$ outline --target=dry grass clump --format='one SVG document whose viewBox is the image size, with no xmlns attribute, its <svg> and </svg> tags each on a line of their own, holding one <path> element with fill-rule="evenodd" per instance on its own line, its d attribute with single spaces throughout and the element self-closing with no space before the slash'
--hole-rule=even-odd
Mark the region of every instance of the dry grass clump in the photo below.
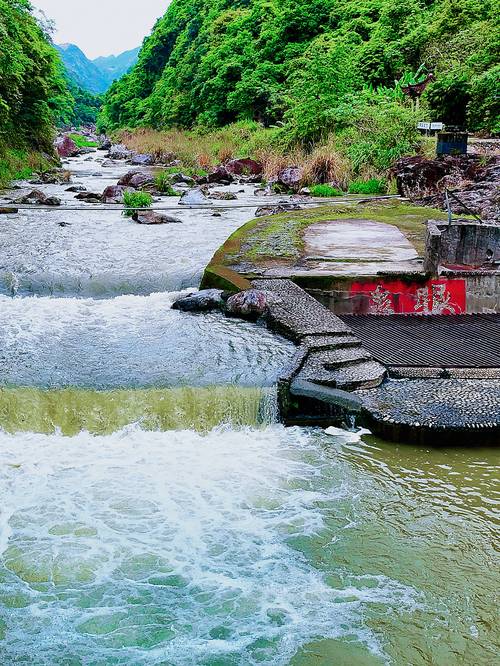
<svg viewBox="0 0 500 666">
<path fill-rule="evenodd" d="M 352 171 L 350 161 L 328 146 L 316 148 L 303 162 L 304 171 L 303 184 L 332 184 L 344 190 L 347 189 L 349 183 L 352 177 Z"/>
</svg>

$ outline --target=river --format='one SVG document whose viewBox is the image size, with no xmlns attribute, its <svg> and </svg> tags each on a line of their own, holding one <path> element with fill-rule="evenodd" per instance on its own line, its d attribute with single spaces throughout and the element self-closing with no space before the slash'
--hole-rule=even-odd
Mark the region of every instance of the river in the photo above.
<svg viewBox="0 0 500 666">
<path fill-rule="evenodd" d="M 91 210 L 28 212 L 0 218 L 0 663 L 41 665 L 275 666 L 492 665 L 498 658 L 497 608 L 498 570 L 498 455 L 489 449 L 429 449 L 385 443 L 369 435 L 357 442 L 316 429 L 285 428 L 276 422 L 273 383 L 293 352 L 290 343 L 257 326 L 214 315 L 189 315 L 169 309 L 178 293 L 197 286 L 204 266 L 229 234 L 253 216 L 253 209 L 229 209 L 216 219 L 209 210 L 180 210 L 183 224 L 145 227 L 123 218 L 118 211 Z M 126 171 L 125 165 L 104 166 L 93 157 L 69 161 L 74 180 L 98 192 Z M 74 201 L 59 185 L 40 188 Z M 239 195 L 241 203 L 256 202 L 249 188 Z"/>
</svg>

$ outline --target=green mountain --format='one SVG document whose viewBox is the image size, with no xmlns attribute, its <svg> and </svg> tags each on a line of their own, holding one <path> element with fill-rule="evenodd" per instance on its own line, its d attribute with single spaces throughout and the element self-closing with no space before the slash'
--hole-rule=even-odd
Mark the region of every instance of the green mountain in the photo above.
<svg viewBox="0 0 500 666">
<path fill-rule="evenodd" d="M 97 94 L 104 93 L 113 81 L 127 72 L 136 63 L 139 48 L 125 52 L 117 56 L 101 57 L 92 61 L 85 55 L 79 47 L 73 44 L 56 45 L 67 71 L 69 78 L 84 90 Z"/>
<path fill-rule="evenodd" d="M 110 127 L 146 124 L 154 127 L 197 126 L 219 127 L 238 120 L 256 120 L 267 125 L 283 122 L 292 137 L 304 142 L 314 141 L 320 135 L 337 128 L 348 114 L 356 114 L 358 101 L 381 91 L 395 91 L 395 80 L 408 80 L 424 63 L 426 72 L 434 72 L 435 79 L 424 95 L 422 103 L 432 120 L 468 124 L 473 129 L 500 129 L 498 86 L 500 67 L 497 63 L 500 30 L 497 0 L 174 0 L 144 43 L 135 67 L 108 90 L 102 122 Z"/>
<path fill-rule="evenodd" d="M 115 80 L 124 75 L 130 68 L 134 66 L 137 61 L 138 55 L 140 51 L 140 47 L 124 52 L 119 55 L 112 55 L 105 57 L 98 57 L 91 62 L 105 75 L 110 84 Z"/>
</svg>

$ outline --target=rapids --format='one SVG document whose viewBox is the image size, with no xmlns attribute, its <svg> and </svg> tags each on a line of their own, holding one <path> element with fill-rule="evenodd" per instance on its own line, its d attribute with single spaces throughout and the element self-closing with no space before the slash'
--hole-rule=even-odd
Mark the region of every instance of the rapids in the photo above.
<svg viewBox="0 0 500 666">
<path fill-rule="evenodd" d="M 499 653 L 495 591 L 498 587 L 498 458 L 491 449 L 445 450 L 389 445 L 365 434 L 360 441 L 315 429 L 285 428 L 276 423 L 274 382 L 294 350 L 290 344 L 263 328 L 217 315 L 191 315 L 169 309 L 179 290 L 197 287 L 204 266 L 227 235 L 253 216 L 253 209 L 227 209 L 216 219 L 209 210 L 179 210 L 184 224 L 145 228 L 121 217 L 119 211 L 102 212 L 88 207 L 83 211 L 26 212 L 0 220 L 0 665 L 69 666 L 315 666 L 491 666 Z M 94 158 L 69 160 L 75 179 L 96 192 L 115 182 L 128 166 L 104 167 Z M 61 186 L 46 186 L 44 190 L 75 204 Z M 246 188 L 241 200 L 259 204 Z"/>
</svg>

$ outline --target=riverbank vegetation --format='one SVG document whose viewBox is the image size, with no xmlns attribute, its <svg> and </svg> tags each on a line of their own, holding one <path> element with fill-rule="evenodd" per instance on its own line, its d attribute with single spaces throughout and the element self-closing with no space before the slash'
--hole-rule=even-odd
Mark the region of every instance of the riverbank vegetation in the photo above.
<svg viewBox="0 0 500 666">
<path fill-rule="evenodd" d="M 0 0 L 0 186 L 7 184 L 11 178 L 28 176 L 35 170 L 43 170 L 49 166 L 53 152 L 52 143 L 55 123 L 73 108 L 74 100 L 68 88 L 59 58 L 48 37 L 31 12 L 31 6 L 27 0 Z"/>
<path fill-rule="evenodd" d="M 144 43 L 136 66 L 108 90 L 98 124 L 105 130 L 151 127 L 158 132 L 141 131 L 128 135 L 128 144 L 140 149 L 171 150 L 180 158 L 203 166 L 230 153 L 235 156 L 267 154 L 266 165 L 285 157 L 308 166 L 320 152 L 336 165 L 337 183 L 345 187 L 351 180 L 381 178 L 397 157 L 419 151 L 421 139 L 416 130 L 416 121 L 430 119 L 451 124 L 466 124 L 474 131 L 495 132 L 500 131 L 498 90 L 499 70 L 496 60 L 499 33 L 494 1 L 487 0 L 302 0 L 296 3 L 291 0 L 256 0 L 229 6 L 222 0 L 174 0 Z M 432 71 L 434 79 L 424 93 L 419 107 L 404 95 L 405 84 L 421 82 Z M 189 131 L 181 139 L 178 129 Z"/>
</svg>

